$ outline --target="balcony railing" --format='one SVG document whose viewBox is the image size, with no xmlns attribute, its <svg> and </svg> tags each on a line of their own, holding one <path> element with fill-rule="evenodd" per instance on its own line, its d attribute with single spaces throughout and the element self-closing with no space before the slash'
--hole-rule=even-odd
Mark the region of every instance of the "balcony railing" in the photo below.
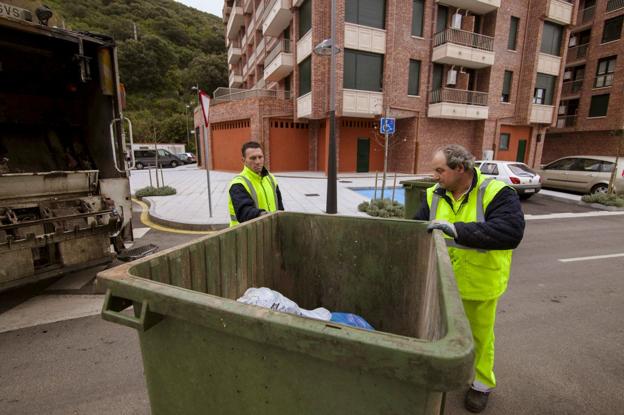
<svg viewBox="0 0 624 415">
<path fill-rule="evenodd" d="M 579 45 L 568 49 L 568 60 L 573 60 L 584 59 L 587 55 L 588 48 L 589 44 L 582 44 L 584 45 Z"/>
<path fill-rule="evenodd" d="M 556 128 L 560 128 L 573 127 L 576 125 L 577 117 L 577 115 L 561 115 L 557 117 Z"/>
<path fill-rule="evenodd" d="M 212 103 L 216 104 L 226 102 L 238 101 L 250 98 L 267 97 L 281 99 L 289 99 L 291 94 L 287 91 L 281 90 L 257 89 L 250 89 L 228 88 L 219 87 L 214 91 L 213 96 L 214 98 Z"/>
<path fill-rule="evenodd" d="M 434 43 L 434 47 L 436 47 L 446 43 L 451 43 L 493 52 L 493 38 L 488 36 L 458 29 L 450 28 L 435 34 Z"/>
<path fill-rule="evenodd" d="M 584 24 L 589 22 L 593 20 L 595 13 L 596 6 L 591 6 L 581 10 L 581 24 Z"/>
<path fill-rule="evenodd" d="M 460 104 L 486 106 L 488 105 L 488 93 L 484 92 L 446 88 L 440 88 L 442 89 L 432 90 L 430 103 L 434 104 L 437 103 L 446 102 Z"/>
<path fill-rule="evenodd" d="M 286 39 L 277 43 L 275 47 L 269 52 L 264 61 L 264 68 L 268 67 L 273 60 L 281 53 L 291 53 L 291 44 L 290 40 Z"/>
<path fill-rule="evenodd" d="M 609 0 L 607 4 L 607 6 L 606 11 L 609 12 L 622 8 L 624 8 L 624 0 Z"/>
<path fill-rule="evenodd" d="M 562 95 L 566 95 L 577 94 L 581 91 L 583 83 L 583 79 L 579 79 L 581 80 L 567 81 L 563 82 L 562 87 Z"/>
</svg>

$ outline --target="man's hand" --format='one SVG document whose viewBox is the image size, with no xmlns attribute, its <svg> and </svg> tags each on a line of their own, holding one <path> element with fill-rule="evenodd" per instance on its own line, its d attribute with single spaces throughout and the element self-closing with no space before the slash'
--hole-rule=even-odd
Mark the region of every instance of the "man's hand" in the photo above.
<svg viewBox="0 0 624 415">
<path fill-rule="evenodd" d="M 443 232 L 447 235 L 453 238 L 457 238 L 458 236 L 457 232 L 454 225 L 448 221 L 442 220 L 433 220 L 427 227 L 427 232 L 431 232 L 435 229 L 441 230 Z"/>
</svg>

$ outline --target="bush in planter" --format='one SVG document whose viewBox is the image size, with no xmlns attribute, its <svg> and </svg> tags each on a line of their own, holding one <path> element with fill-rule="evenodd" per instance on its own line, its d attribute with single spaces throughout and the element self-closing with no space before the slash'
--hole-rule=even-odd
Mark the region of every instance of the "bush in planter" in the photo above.
<svg viewBox="0 0 624 415">
<path fill-rule="evenodd" d="M 584 202 L 589 203 L 598 203 L 607 206 L 624 207 L 624 195 L 611 194 L 601 193 L 585 195 L 580 199 Z"/>
<path fill-rule="evenodd" d="M 135 196 L 140 199 L 144 197 L 153 196 L 166 196 L 176 194 L 176 189 L 169 186 L 165 186 L 157 188 L 151 186 L 147 186 L 136 191 Z"/>
<path fill-rule="evenodd" d="M 393 217 L 398 218 L 404 218 L 404 206 L 398 202 L 387 199 L 376 199 L 369 202 L 364 202 L 358 205 L 358 210 L 362 212 L 366 212 L 368 215 L 376 217 L 389 218 Z"/>
</svg>

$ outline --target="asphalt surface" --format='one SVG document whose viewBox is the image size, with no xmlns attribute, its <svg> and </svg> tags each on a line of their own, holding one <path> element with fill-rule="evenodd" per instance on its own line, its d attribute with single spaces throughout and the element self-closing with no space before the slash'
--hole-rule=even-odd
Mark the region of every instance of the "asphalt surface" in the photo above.
<svg viewBox="0 0 624 415">
<path fill-rule="evenodd" d="M 512 415 L 527 414 L 620 414 L 624 405 L 624 355 L 621 351 L 624 340 L 624 326 L 621 322 L 624 312 L 624 256 L 568 262 L 558 261 L 567 258 L 624 253 L 624 216 L 528 221 L 524 241 L 514 254 L 509 290 L 499 304 L 497 319 L 496 371 L 499 387 L 492 395 L 487 413 Z M 0 414 L 149 414 L 149 406 L 137 334 L 134 330 L 103 321 L 98 315 L 0 333 Z M 536 195 L 522 204 L 526 214 L 536 214 L 589 211 L 589 208 Z M 183 235 L 156 231 L 151 229 L 136 244 L 155 243 L 163 249 L 194 239 L 200 235 Z M 463 390 L 448 394 L 446 415 L 465 414 L 462 404 Z M 41 294 L 42 285 L 21 290 L 21 298 Z M 4 305 L 10 294 L 0 297 L 0 302 Z M 135 227 L 145 227 L 138 221 Z"/>
</svg>

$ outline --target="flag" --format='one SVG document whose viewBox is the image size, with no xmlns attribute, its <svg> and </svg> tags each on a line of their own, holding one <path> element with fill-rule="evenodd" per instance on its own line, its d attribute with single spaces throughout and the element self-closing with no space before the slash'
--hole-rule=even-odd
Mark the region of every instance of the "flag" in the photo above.
<svg viewBox="0 0 624 415">
<path fill-rule="evenodd" d="M 205 123 L 205 127 L 208 127 L 209 123 L 209 116 L 210 98 L 208 94 L 201 90 L 200 91 L 199 89 L 198 94 Z"/>
</svg>

